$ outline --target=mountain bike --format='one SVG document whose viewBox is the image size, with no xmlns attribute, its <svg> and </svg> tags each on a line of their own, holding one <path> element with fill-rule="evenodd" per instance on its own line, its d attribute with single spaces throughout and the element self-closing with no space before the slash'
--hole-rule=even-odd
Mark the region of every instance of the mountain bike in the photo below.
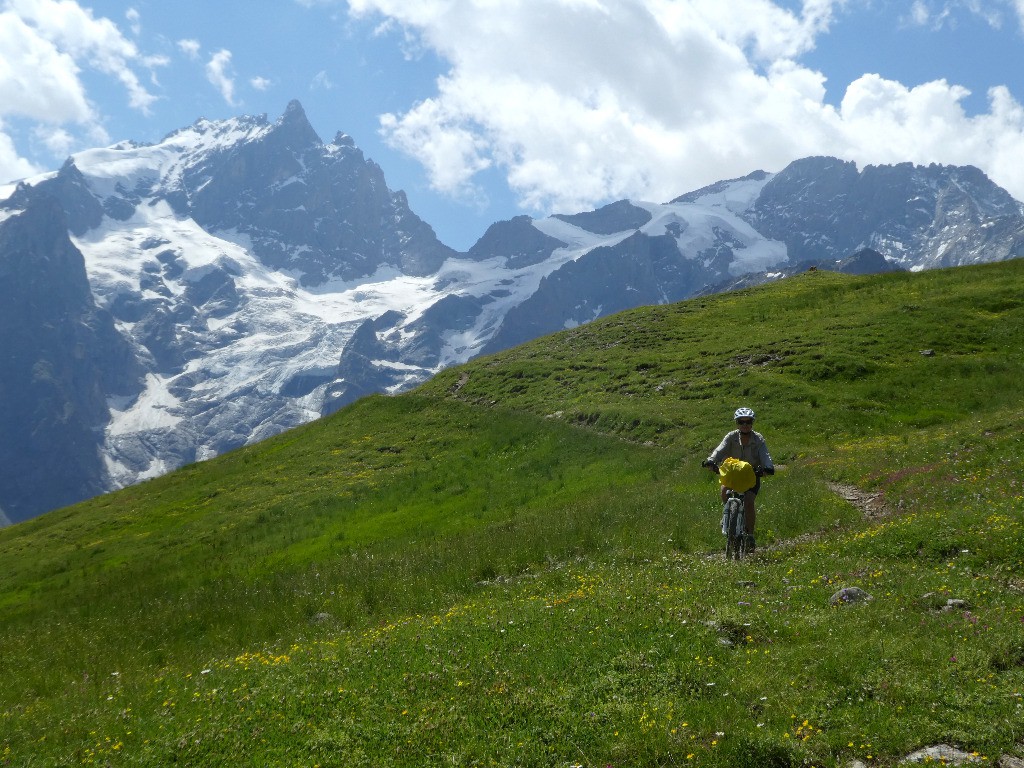
<svg viewBox="0 0 1024 768">
<path fill-rule="evenodd" d="M 727 493 L 727 499 L 723 507 L 722 532 L 726 537 L 726 544 L 725 553 L 726 559 L 741 559 L 749 553 L 751 538 L 747 533 L 745 528 L 744 495 L 730 489 Z"/>
<path fill-rule="evenodd" d="M 726 559 L 741 559 L 752 552 L 754 548 L 753 535 L 747 533 L 745 526 L 745 511 L 744 494 L 729 488 L 726 492 L 726 500 L 723 507 L 722 526 L 722 532 L 726 537 L 726 547 L 725 551 Z M 706 461 L 701 465 L 718 473 L 718 466 L 712 462 Z M 760 469 L 756 470 L 760 477 Z"/>
</svg>

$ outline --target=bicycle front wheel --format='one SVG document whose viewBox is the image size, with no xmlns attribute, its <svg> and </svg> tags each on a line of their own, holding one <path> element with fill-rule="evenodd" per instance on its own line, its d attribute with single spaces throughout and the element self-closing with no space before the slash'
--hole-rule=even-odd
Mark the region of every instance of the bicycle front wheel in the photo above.
<svg viewBox="0 0 1024 768">
<path fill-rule="evenodd" d="M 736 558 L 737 560 L 745 558 L 749 552 L 748 550 L 749 540 L 748 536 L 744 533 L 740 533 L 736 535 L 735 549 L 737 553 Z"/>
<path fill-rule="evenodd" d="M 727 504 L 726 559 L 740 559 L 743 555 L 745 547 L 745 537 L 743 533 L 742 511 L 739 501 L 732 498 Z"/>
</svg>

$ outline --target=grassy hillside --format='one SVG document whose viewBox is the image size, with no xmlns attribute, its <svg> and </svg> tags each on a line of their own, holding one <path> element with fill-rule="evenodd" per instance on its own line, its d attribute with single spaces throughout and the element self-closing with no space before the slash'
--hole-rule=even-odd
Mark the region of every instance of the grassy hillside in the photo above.
<svg viewBox="0 0 1024 768">
<path fill-rule="evenodd" d="M 860 278 L 817 272 L 762 288 L 625 313 L 445 372 L 412 394 L 368 398 L 328 419 L 147 483 L 0 531 L 0 765 L 501 766 L 710 765 L 714 766 L 889 765 L 917 747 L 946 742 L 994 761 L 1003 753 L 1024 755 L 1024 480 L 1024 386 L 1024 261 L 975 268 Z M 741 404 L 753 406 L 781 472 L 766 481 L 759 507 L 759 555 L 739 565 L 722 560 L 714 477 L 698 468 Z M 870 518 L 828 487 L 842 481 L 877 497 Z M 869 602 L 832 607 L 831 595 L 853 585 L 873 595 Z"/>
</svg>

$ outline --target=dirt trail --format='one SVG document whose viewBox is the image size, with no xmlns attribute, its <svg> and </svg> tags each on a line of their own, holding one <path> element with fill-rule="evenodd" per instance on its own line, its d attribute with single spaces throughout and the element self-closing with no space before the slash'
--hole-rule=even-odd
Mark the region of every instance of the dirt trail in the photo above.
<svg viewBox="0 0 1024 768">
<path fill-rule="evenodd" d="M 893 511 L 886 505 L 884 491 L 869 492 L 852 485 L 828 482 L 827 487 L 834 493 L 858 508 L 866 519 L 877 520 L 890 515 Z M 821 530 L 802 534 L 792 538 L 778 541 L 757 550 L 762 552 L 785 548 L 820 540 L 827 536 L 835 534 L 835 530 Z M 713 556 L 722 556 L 720 551 Z"/>
<path fill-rule="evenodd" d="M 858 508 L 866 518 L 873 519 L 887 516 L 890 512 L 885 502 L 884 492 L 880 491 L 872 492 L 863 491 L 855 486 L 829 482 L 828 486 L 832 492 L 838 495 Z"/>
</svg>

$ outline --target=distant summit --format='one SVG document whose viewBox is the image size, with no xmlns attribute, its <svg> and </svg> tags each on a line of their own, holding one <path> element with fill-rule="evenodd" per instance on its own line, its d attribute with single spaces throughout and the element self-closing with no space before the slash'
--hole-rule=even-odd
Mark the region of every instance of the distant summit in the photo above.
<svg viewBox="0 0 1024 768">
<path fill-rule="evenodd" d="M 872 248 L 863 248 L 850 256 L 837 262 L 836 267 L 837 271 L 849 274 L 863 275 L 868 274 L 877 274 L 898 271 L 904 271 L 901 267 L 885 258 L 882 254 Z"/>
</svg>

